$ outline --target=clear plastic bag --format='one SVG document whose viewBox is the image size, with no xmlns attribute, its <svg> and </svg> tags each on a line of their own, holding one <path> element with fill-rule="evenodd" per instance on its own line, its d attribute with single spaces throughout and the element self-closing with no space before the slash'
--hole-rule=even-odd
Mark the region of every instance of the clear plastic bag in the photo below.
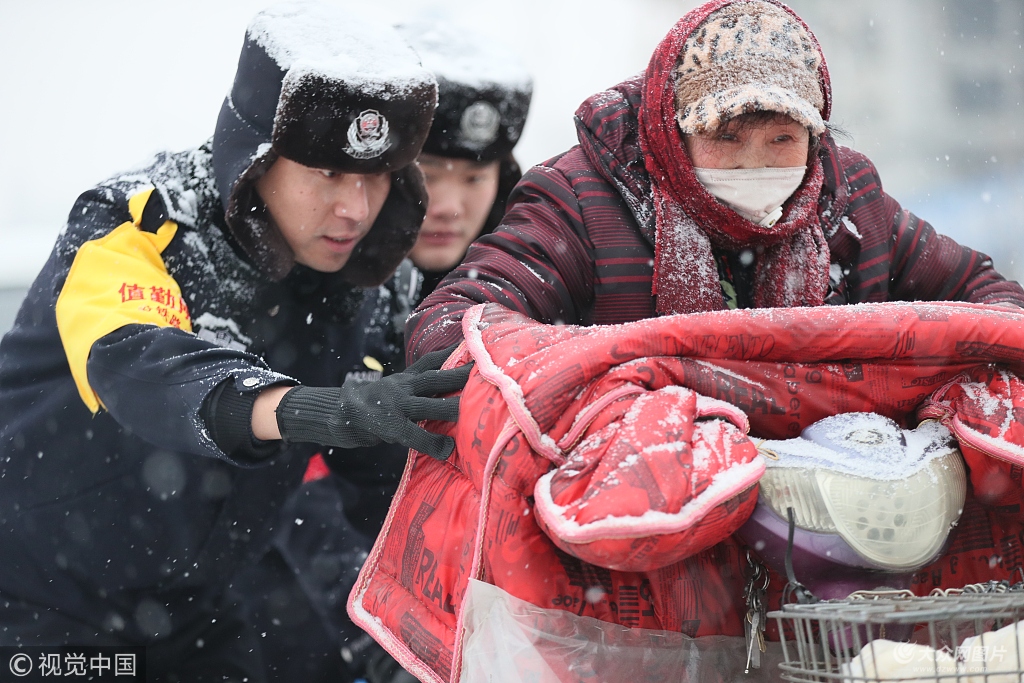
<svg viewBox="0 0 1024 683">
<path fill-rule="evenodd" d="M 783 659 L 779 643 L 768 643 L 768 651 L 761 655 L 761 668 L 744 675 L 747 648 L 743 637 L 715 636 L 692 638 L 673 632 L 629 628 L 560 610 L 544 609 L 518 599 L 494 585 L 472 580 L 467 593 L 464 616 L 465 631 L 460 683 L 734 683 L 763 683 L 780 680 L 777 663 Z"/>
</svg>

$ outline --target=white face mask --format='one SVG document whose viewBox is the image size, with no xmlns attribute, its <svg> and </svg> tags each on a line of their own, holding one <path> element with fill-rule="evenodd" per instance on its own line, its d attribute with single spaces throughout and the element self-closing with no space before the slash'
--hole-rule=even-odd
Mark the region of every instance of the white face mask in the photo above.
<svg viewBox="0 0 1024 683">
<path fill-rule="evenodd" d="M 722 169 L 695 168 L 696 176 L 703 186 L 718 200 L 749 220 L 763 227 L 772 227 L 782 217 L 782 205 L 800 185 L 807 167 L 787 167 L 786 168 Z"/>
</svg>

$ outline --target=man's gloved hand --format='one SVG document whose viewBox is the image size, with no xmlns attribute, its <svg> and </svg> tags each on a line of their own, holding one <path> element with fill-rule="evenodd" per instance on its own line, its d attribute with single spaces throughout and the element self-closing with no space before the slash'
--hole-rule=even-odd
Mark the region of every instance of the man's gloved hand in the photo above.
<svg viewBox="0 0 1024 683">
<path fill-rule="evenodd" d="M 454 348 L 449 348 L 426 355 L 403 372 L 385 377 L 376 382 L 331 388 L 298 386 L 287 392 L 276 409 L 277 423 L 283 439 L 293 442 L 309 442 L 329 446 L 345 448 L 374 445 L 381 442 L 402 444 L 441 460 L 446 459 L 454 449 L 454 439 L 431 433 L 415 424 L 421 420 L 457 421 L 459 409 L 459 397 L 431 398 L 436 395 L 454 392 L 465 386 L 472 364 L 449 370 L 439 370 Z"/>
</svg>

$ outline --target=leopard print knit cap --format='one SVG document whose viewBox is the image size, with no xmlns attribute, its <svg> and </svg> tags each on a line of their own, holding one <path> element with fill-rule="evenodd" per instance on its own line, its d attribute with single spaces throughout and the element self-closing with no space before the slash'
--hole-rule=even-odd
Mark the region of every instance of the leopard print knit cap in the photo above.
<svg viewBox="0 0 1024 683">
<path fill-rule="evenodd" d="M 772 111 L 784 114 L 807 127 L 814 136 L 825 131 L 822 115 L 824 98 L 819 79 L 819 69 L 822 59 L 817 43 L 798 19 L 776 5 L 757 1 L 742 1 L 730 4 L 712 13 L 685 41 L 676 70 L 675 99 L 679 129 L 686 134 L 697 134 L 717 129 L 720 124 L 736 116 L 757 111 Z"/>
</svg>

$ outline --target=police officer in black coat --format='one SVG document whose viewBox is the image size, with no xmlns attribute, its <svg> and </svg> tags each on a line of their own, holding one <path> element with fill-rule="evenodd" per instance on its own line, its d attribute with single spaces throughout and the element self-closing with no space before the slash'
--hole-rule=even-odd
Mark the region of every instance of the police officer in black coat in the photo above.
<svg viewBox="0 0 1024 683">
<path fill-rule="evenodd" d="M 522 174 L 512 152 L 523 131 L 532 95 L 532 79 L 516 52 L 487 37 L 449 22 L 417 20 L 396 27 L 438 80 L 438 105 L 429 133 L 418 158 L 429 199 L 424 222 L 409 258 L 397 272 L 395 289 L 418 304 L 462 258 L 474 239 L 493 230 L 502 218 L 509 194 Z M 281 527 L 267 556 L 244 575 L 246 592 L 256 600 L 256 615 L 282 670 L 306 681 L 338 681 L 337 669 L 372 683 L 414 683 L 415 679 L 349 619 L 346 609 L 348 595 L 386 515 L 404 463 L 378 449 L 379 461 L 399 464 L 392 477 L 378 469 L 376 480 L 362 479 L 357 483 L 340 472 L 310 472 L 314 479 L 303 484 L 285 505 Z M 394 318 L 398 336 L 403 334 L 405 315 Z M 285 622 L 302 625 L 290 632 L 279 625 Z"/>
<path fill-rule="evenodd" d="M 371 383 L 401 356 L 392 318 L 400 296 L 391 276 L 414 241 L 424 213 L 425 193 L 415 160 L 429 128 L 436 100 L 436 81 L 393 29 L 357 19 L 327 4 L 298 3 L 275 6 L 257 15 L 248 28 L 233 87 L 224 103 L 212 141 L 185 152 L 159 155 L 146 167 L 119 175 L 82 194 L 0 350 L 0 645 L 145 645 L 149 681 L 272 681 L 246 606 L 232 586 L 237 572 L 262 554 L 286 496 L 298 486 L 313 451 L 354 481 L 374 481 L 397 465 L 365 458 L 366 448 L 384 441 L 446 458 L 454 444 L 415 425 L 420 419 L 456 419 L 458 398 L 431 398 L 460 389 L 468 369 L 439 371 L 443 355 Z"/>
</svg>

